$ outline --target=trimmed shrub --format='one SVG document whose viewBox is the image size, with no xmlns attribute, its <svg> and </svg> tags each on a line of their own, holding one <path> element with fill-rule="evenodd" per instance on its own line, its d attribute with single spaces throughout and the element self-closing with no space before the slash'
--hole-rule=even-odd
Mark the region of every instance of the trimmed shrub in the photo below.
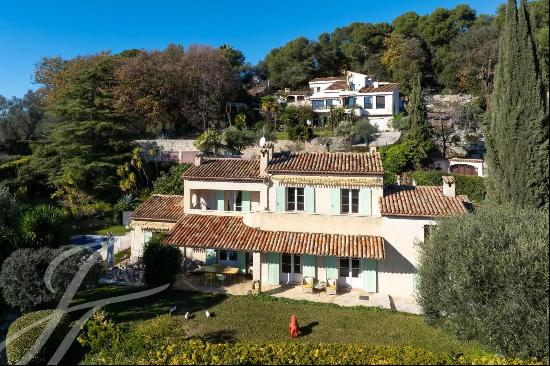
<svg viewBox="0 0 550 366">
<path fill-rule="evenodd" d="M 61 262 L 53 272 L 52 283 L 55 293 L 51 292 L 46 286 L 44 279 L 46 270 L 51 261 L 64 252 L 66 248 L 53 249 L 48 247 L 38 249 L 21 249 L 14 252 L 4 261 L 0 275 L 0 285 L 6 303 L 25 312 L 45 308 L 56 305 L 83 262 L 94 252 L 89 248 L 72 255 Z M 99 257 L 83 282 L 83 286 L 92 286 L 98 283 L 101 274 L 103 270 L 102 261 Z"/>
<path fill-rule="evenodd" d="M 42 348 L 28 364 L 46 364 L 49 360 L 68 331 L 70 320 L 66 313 L 59 310 L 43 310 L 36 312 L 25 314 L 14 321 L 9 328 L 7 335 L 8 338 L 12 337 L 19 331 L 43 319 L 48 316 L 52 315 L 60 321 L 57 326 Z M 7 357 L 9 365 L 17 364 L 34 344 L 36 340 L 40 337 L 49 322 L 45 322 L 31 329 L 28 330 L 17 338 L 7 343 L 6 350 Z"/>
<path fill-rule="evenodd" d="M 450 217 L 441 220 L 426 242 L 420 244 L 417 297 L 428 321 L 438 325 L 464 339 L 475 339 L 502 354 L 523 357 L 548 357 L 549 305 L 548 293 L 549 267 L 548 253 L 549 241 L 548 211 L 523 210 L 511 205 L 479 207 L 473 214 Z"/>
<path fill-rule="evenodd" d="M 152 286 L 160 286 L 168 283 L 173 284 L 175 281 L 177 276 L 181 269 L 182 257 L 180 250 L 176 247 L 159 243 L 163 236 L 161 235 L 155 234 L 151 240 L 145 245 L 143 256 L 144 272 L 144 280 L 147 285 Z"/>
<path fill-rule="evenodd" d="M 452 176 L 455 178 L 456 186 L 456 195 L 467 195 L 470 200 L 474 202 L 482 202 L 486 196 L 485 178 L 477 176 L 472 176 L 456 174 Z M 435 170 L 430 171 L 412 171 L 411 175 L 418 186 L 437 186 L 442 185 L 442 176 L 450 174 Z"/>
</svg>

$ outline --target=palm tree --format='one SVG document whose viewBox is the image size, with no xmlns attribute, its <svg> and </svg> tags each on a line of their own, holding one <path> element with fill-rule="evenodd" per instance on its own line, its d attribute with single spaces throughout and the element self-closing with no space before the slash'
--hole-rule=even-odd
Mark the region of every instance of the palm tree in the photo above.
<svg viewBox="0 0 550 366">
<path fill-rule="evenodd" d="M 273 119 L 275 130 L 276 128 L 276 118 L 277 106 L 277 102 L 274 96 L 264 96 L 266 97 L 262 97 L 260 107 L 262 112 L 266 117 L 267 122 L 271 125 Z"/>
</svg>

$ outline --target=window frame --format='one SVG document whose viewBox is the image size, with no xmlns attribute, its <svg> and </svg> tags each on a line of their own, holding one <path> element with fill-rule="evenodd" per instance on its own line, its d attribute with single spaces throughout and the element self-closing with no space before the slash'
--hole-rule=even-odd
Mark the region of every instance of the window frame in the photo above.
<svg viewBox="0 0 550 366">
<path fill-rule="evenodd" d="M 340 190 L 340 214 L 359 214 L 359 207 L 360 203 L 359 198 L 359 189 L 350 189 L 346 188 Z"/>
<path fill-rule="evenodd" d="M 305 191 L 304 187 L 286 187 L 286 201 L 285 207 L 287 212 L 305 212 Z M 301 202 L 299 201 L 301 197 Z"/>
<path fill-rule="evenodd" d="M 385 95 L 377 95 L 375 99 L 376 107 L 376 109 L 385 109 L 386 101 L 385 103 L 386 98 Z M 383 101 L 382 106 L 380 106 L 379 101 L 380 100 L 382 100 Z"/>
<path fill-rule="evenodd" d="M 373 96 L 371 95 L 364 97 L 364 109 L 374 109 L 373 106 Z M 368 104 L 367 101 L 367 100 L 369 100 Z"/>
</svg>

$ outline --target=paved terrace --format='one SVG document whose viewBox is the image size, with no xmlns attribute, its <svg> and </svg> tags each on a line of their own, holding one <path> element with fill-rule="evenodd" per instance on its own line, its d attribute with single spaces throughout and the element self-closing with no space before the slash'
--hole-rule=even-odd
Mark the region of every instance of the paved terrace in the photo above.
<svg viewBox="0 0 550 366">
<path fill-rule="evenodd" d="M 330 303 L 342 306 L 374 306 L 411 313 L 420 314 L 420 309 L 412 298 L 402 297 L 393 297 L 387 294 L 377 293 L 368 293 L 357 289 L 341 291 L 336 295 L 328 295 L 323 291 L 317 291 L 314 293 L 304 293 L 300 285 L 282 285 L 262 292 L 271 296 L 287 298 L 297 300 L 303 300 L 326 303 Z M 174 286 L 175 289 L 219 293 L 226 293 L 232 295 L 245 295 L 251 292 L 252 286 L 252 281 L 242 276 L 238 276 L 234 284 L 233 279 L 228 278 L 224 281 L 223 285 L 219 282 L 215 282 L 212 286 L 209 282 L 206 286 L 203 277 L 199 275 L 180 275 Z"/>
</svg>

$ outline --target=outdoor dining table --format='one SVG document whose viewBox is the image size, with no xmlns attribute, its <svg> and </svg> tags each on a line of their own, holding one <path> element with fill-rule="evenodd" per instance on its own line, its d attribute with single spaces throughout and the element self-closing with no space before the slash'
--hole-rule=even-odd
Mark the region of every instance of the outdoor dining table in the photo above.
<svg viewBox="0 0 550 366">
<path fill-rule="evenodd" d="M 199 271 L 205 273 L 223 274 L 228 276 L 232 276 L 234 280 L 234 284 L 235 282 L 235 277 L 237 273 L 238 275 L 239 270 L 238 268 L 226 266 L 214 265 L 209 265 L 201 268 Z"/>
</svg>

